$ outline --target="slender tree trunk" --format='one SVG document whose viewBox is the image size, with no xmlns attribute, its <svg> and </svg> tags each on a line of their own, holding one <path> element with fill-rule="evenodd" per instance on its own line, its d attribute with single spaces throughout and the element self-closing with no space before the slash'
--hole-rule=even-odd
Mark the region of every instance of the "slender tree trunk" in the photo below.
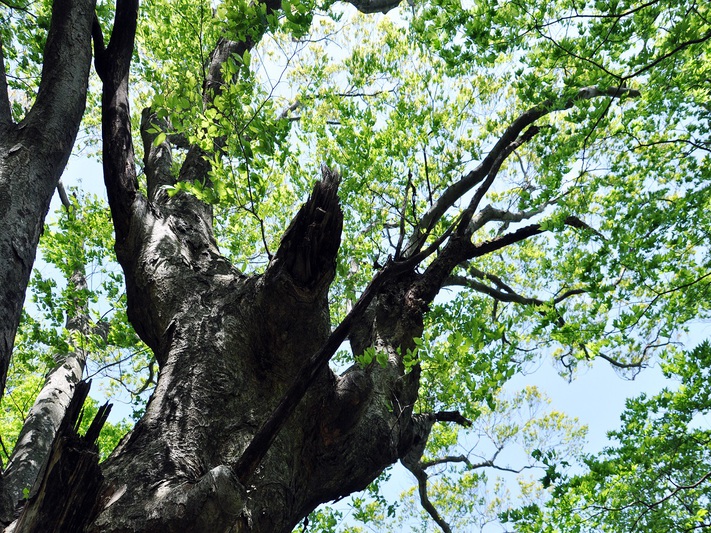
<svg viewBox="0 0 711 533">
<path fill-rule="evenodd" d="M 69 157 L 84 113 L 91 57 L 91 24 L 94 14 L 95 0 L 54 0 L 51 21 L 44 52 L 42 74 L 38 93 L 33 106 L 20 123 L 14 123 L 12 115 L 4 59 L 3 43 L 0 39 L 0 398 L 4 392 L 11 355 L 27 287 L 45 217 L 52 197 Z M 28 455 L 26 446 L 21 446 L 9 471 L 0 476 L 0 526 L 11 521 L 14 504 L 23 488 L 34 481 L 38 466 L 43 463 L 58 420 L 44 420 L 34 416 L 35 428 L 28 427 L 22 438 L 31 439 L 39 437 L 37 423 L 53 427 L 48 433 L 42 432 L 43 447 Z M 67 399 L 58 390 L 68 383 L 54 381 L 57 388 L 44 399 L 63 397 L 51 413 L 60 418 Z M 77 369 L 70 364 L 66 369 L 72 377 Z M 58 379 L 64 369 L 59 369 L 52 377 Z"/>
</svg>

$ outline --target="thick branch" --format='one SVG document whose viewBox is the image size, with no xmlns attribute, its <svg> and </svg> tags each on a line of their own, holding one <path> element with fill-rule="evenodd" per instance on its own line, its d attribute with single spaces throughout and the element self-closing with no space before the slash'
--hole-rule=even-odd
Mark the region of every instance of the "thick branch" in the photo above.
<svg viewBox="0 0 711 533">
<path fill-rule="evenodd" d="M 434 414 L 435 421 L 440 422 L 452 422 L 465 427 L 469 427 L 473 424 L 469 419 L 465 418 L 462 414 L 457 411 L 441 411 Z"/>
<path fill-rule="evenodd" d="M 538 298 L 525 296 L 516 292 L 496 276 L 482 272 L 477 269 L 471 268 L 471 273 L 480 278 L 492 280 L 499 287 L 498 289 L 479 281 L 466 276 L 454 275 L 450 276 L 446 281 L 446 285 L 455 285 L 465 287 L 489 296 L 497 301 L 515 303 L 523 305 L 534 305 L 539 306 L 544 305 L 544 301 Z M 555 305 L 572 296 L 586 293 L 586 289 L 571 289 L 556 297 L 552 301 Z"/>
<path fill-rule="evenodd" d="M 418 295 L 424 302 L 431 302 L 441 287 L 445 285 L 455 267 L 463 262 L 492 253 L 504 248 L 545 232 L 539 223 L 522 227 L 514 232 L 506 233 L 490 240 L 475 244 L 467 236 L 457 235 L 453 236 L 439 255 L 428 267 L 418 282 Z M 579 227 L 577 217 L 569 217 L 563 222 L 574 227 Z"/>
<path fill-rule="evenodd" d="M 26 124 L 37 128 L 51 135 L 48 140 L 54 141 L 54 136 L 63 141 L 59 149 L 66 152 L 65 164 L 71 150 L 85 107 L 89 71 L 91 63 L 91 27 L 96 0 L 58 0 L 53 2 L 51 23 L 44 51 L 42 74 L 36 100 L 26 119 Z"/>
<path fill-rule="evenodd" d="M 103 82 L 102 105 L 102 129 L 104 178 L 116 232 L 117 245 L 120 249 L 128 234 L 133 203 L 138 193 L 131 129 L 128 89 L 129 68 L 133 50 L 138 11 L 138 0 L 119 0 L 117 3 L 112 36 L 108 46 L 104 50 L 102 33 L 96 22 L 93 29 L 96 52 L 96 69 Z"/>
<path fill-rule="evenodd" d="M 430 500 L 427 493 L 427 481 L 428 477 L 421 465 L 418 469 L 409 469 L 415 476 L 418 482 L 418 490 L 422 507 L 423 507 L 442 530 L 445 533 L 451 533 L 452 531 L 449 525 L 440 515 Z"/>
<path fill-rule="evenodd" d="M 471 425 L 471 421 L 463 417 L 458 411 L 446 411 L 433 414 L 424 414 L 413 417 L 413 428 L 416 434 L 413 444 L 406 454 L 401 458 L 401 462 L 417 479 L 421 505 L 445 533 L 452 533 L 449 525 L 440 515 L 430 500 L 427 493 L 427 482 L 428 476 L 425 469 L 435 463 L 423 463 L 421 459 L 432 427 L 435 421 L 446 422 L 453 422 L 467 427 Z M 442 460 L 437 464 L 450 461 L 470 463 L 464 456 L 458 457 L 449 457 Z"/>
<path fill-rule="evenodd" d="M 494 252 L 511 245 L 517 243 L 544 232 L 539 224 L 532 224 L 521 228 L 513 232 L 505 234 L 491 240 L 476 244 L 469 243 L 468 249 L 465 256 L 462 260 L 470 259 L 483 256 Z"/>
<path fill-rule="evenodd" d="M 531 126 L 517 138 L 502 149 L 499 155 L 492 164 L 487 177 L 476 191 L 467 207 L 463 213 L 457 230 L 459 234 L 471 236 L 479 227 L 470 223 L 481 202 L 496 178 L 503 163 L 509 155 L 536 135 L 539 131 L 538 126 Z M 493 219 L 494 212 L 492 208 L 490 215 Z"/>
<path fill-rule="evenodd" d="M 518 117 L 504 132 L 484 159 L 478 166 L 451 185 L 445 190 L 428 212 L 423 215 L 406 248 L 406 253 L 412 253 L 417 250 L 426 239 L 432 229 L 445 213 L 451 207 L 470 190 L 488 176 L 495 164 L 502 154 L 519 136 L 523 131 L 544 116 L 553 112 L 568 109 L 574 106 L 576 102 L 602 96 L 608 96 L 614 98 L 623 96 L 636 97 L 640 95 L 639 91 L 623 87 L 615 87 L 607 89 L 601 89 L 597 87 L 587 87 L 578 91 L 576 95 L 570 99 L 554 101 L 548 100 L 528 110 Z"/>
</svg>

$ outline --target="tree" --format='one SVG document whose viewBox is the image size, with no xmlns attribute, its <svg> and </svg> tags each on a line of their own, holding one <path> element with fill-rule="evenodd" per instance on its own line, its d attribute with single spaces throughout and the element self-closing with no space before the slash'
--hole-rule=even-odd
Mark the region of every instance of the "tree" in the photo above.
<svg viewBox="0 0 711 533">
<path fill-rule="evenodd" d="M 627 408 L 623 414 L 621 428 L 611 435 L 617 443 L 607 448 L 597 455 L 586 456 L 586 471 L 567 480 L 556 488 L 556 494 L 543 513 L 536 505 L 510 513 L 510 518 L 522 522 L 522 531 L 686 531 L 703 530 L 709 527 L 709 481 L 711 477 L 708 454 L 709 428 L 698 419 L 709 411 L 709 396 L 707 388 L 708 361 L 711 345 L 706 341 L 681 357 L 671 358 L 664 363 L 665 374 L 678 378 L 680 385 L 678 390 L 665 389 L 652 397 L 642 396 L 628 400 Z"/>
<path fill-rule="evenodd" d="M 4 391 L 8 367 L 15 336 L 43 222 L 52 196 L 72 150 L 86 104 L 88 78 L 91 61 L 91 26 L 96 2 L 69 2 L 53 2 L 43 4 L 36 14 L 37 28 L 24 33 L 16 31 L 14 10 L 23 11 L 23 6 L 3 3 L 2 27 L 0 41 L 0 186 L 4 190 L 0 204 L 2 231 L 0 235 L 0 253 L 2 257 L 0 300 L 0 391 Z M 28 96 L 35 88 L 38 94 L 29 109 L 24 109 L 24 97 L 10 99 L 10 91 L 20 91 Z M 20 76 L 8 79 L 5 66 L 5 49 L 10 51 L 8 59 Z M 37 76 L 39 83 L 25 82 L 24 75 Z M 37 42 L 44 40 L 44 30 L 49 27 L 44 48 Z M 41 58 L 41 74 L 35 62 Z"/>
<path fill-rule="evenodd" d="M 398 2 L 349 2 L 368 17 L 356 17 L 336 5 L 291 1 L 204 3 L 118 0 L 115 8 L 56 3 L 45 50 L 46 73 L 53 69 L 54 32 L 75 15 L 84 25 L 71 28 L 72 43 L 92 41 L 101 97 L 101 116 L 90 106 L 86 127 L 101 123 L 101 155 L 118 259 L 124 275 L 128 319 L 160 370 L 153 394 L 135 426 L 98 469 L 84 470 L 100 491 L 71 490 L 86 531 L 290 531 L 320 504 L 366 488 L 398 459 L 416 475 L 421 503 L 442 531 L 451 527 L 428 495 L 428 467 L 465 464 L 471 488 L 480 481 L 471 469 L 497 466 L 497 450 L 481 464 L 446 453 L 458 440 L 437 438 L 441 425 L 472 426 L 505 405 L 498 389 L 542 353 L 551 352 L 570 373 L 581 362 L 601 357 L 623 371 L 638 371 L 663 350 L 674 353 L 673 337 L 690 320 L 708 312 L 708 63 L 710 30 L 707 5 L 665 2 L 576 5 L 566 1 L 498 4 L 414 3 L 388 17 L 374 17 L 397 7 Z M 48 434 L 60 433 L 51 450 L 20 438 L 12 456 L 24 453 L 34 465 L 21 483 L 12 483 L 13 467 L 3 474 L 3 522 L 8 524 L 29 480 L 37 477 L 17 530 L 64 494 L 42 463 L 75 438 L 69 423 L 46 422 Z M 98 350 L 110 339 L 123 349 L 137 340 L 116 334 L 122 319 L 106 324 L 87 316 L 91 291 L 81 285 L 85 253 L 75 244 L 67 266 L 66 330 Z M 49 126 L 66 99 L 61 91 L 15 126 L 7 96 L 4 125 L 16 132 L 33 116 Z M 22 69 L 27 26 L 2 34 L 11 68 Z M 527 450 L 544 473 L 543 489 L 556 479 L 557 448 Z M 56 180 L 44 183 L 44 210 L 6 216 L 39 227 Z M 66 226 L 80 235 L 85 212 L 78 203 Z M 86 72 L 85 55 L 65 56 L 74 68 Z M 270 54 L 281 58 L 283 69 L 265 68 Z M 5 18 L 24 13 L 25 6 L 7 5 Z M 77 446 L 90 452 L 97 430 Z M 64 340 L 65 353 L 85 353 Z M 17 269 L 14 261 L 5 259 L 3 269 Z M 288 91 L 278 80 L 288 75 Z"/>
</svg>

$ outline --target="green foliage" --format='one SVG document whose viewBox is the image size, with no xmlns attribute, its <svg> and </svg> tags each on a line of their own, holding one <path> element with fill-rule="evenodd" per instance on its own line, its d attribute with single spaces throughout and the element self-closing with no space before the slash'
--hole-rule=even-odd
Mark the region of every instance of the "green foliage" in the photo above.
<svg viewBox="0 0 711 533">
<path fill-rule="evenodd" d="M 70 195 L 71 209 L 60 208 L 56 218 L 47 224 L 40 243 L 42 259 L 31 278 L 28 301 L 16 339 L 6 392 L 1 405 L 0 433 L 5 449 L 2 453 L 10 453 L 27 414 L 44 383 L 44 376 L 70 353 L 80 350 L 89 356 L 84 378 L 94 378 L 94 394 L 100 397 L 107 395 L 123 402 L 131 402 L 139 414 L 153 383 L 147 381 L 149 368 L 155 364 L 150 353 L 142 344 L 126 318 L 124 284 L 113 253 L 113 231 L 109 214 L 102 200 L 93 196 L 81 196 L 74 190 Z M 125 421 L 106 424 L 99 439 L 100 456 L 104 459 L 133 424 Z M 83 430 L 87 429 L 98 408 L 99 400 L 89 397 L 84 407 Z M 78 319 L 79 326 L 69 326 L 71 319 Z M 76 284 L 77 276 L 86 281 L 86 285 Z"/>
<path fill-rule="evenodd" d="M 31 357 L 26 352 L 13 357 L 8 374 L 7 384 L 5 393 L 0 404 L 0 437 L 2 444 L 0 451 L 1 463 L 5 465 L 9 458 L 15 443 L 24 423 L 25 418 L 44 382 L 43 378 L 45 366 L 38 361 L 39 357 Z"/>
<path fill-rule="evenodd" d="M 21 0 L 10 2 L 0 2 L 0 40 L 8 75 L 7 80 L 10 91 L 16 97 L 11 100 L 14 120 L 20 120 L 30 108 L 39 85 L 42 56 L 50 21 L 52 1 L 46 0 L 35 2 Z"/>
<path fill-rule="evenodd" d="M 176 179 L 187 141 L 203 149 L 213 170 L 204 182 L 177 181 L 168 194 L 191 194 L 213 207 L 216 237 L 223 252 L 245 273 L 262 272 L 298 205 L 309 193 L 323 163 L 339 169 L 345 222 L 336 278 L 329 295 L 333 323 L 343 318 L 378 268 L 399 253 L 441 195 L 489 154 L 509 126 L 529 110 L 557 110 L 538 119 L 539 132 L 503 162 L 496 180 L 479 207 L 489 214 L 474 234 L 474 244 L 492 240 L 533 223 L 545 232 L 458 267 L 425 318 L 425 330 L 414 348 L 392 353 L 370 347 L 354 358 L 363 368 L 399 359 L 406 371 L 422 370 L 417 412 L 457 410 L 475 423 L 472 430 L 436 424 L 425 459 L 474 450 L 484 459 L 504 445 L 520 448 L 523 465 L 536 470 L 534 478 L 516 481 L 517 493 L 490 472 L 463 464 L 445 467 L 431 481 L 432 501 L 457 529 L 478 528 L 499 516 L 529 531 L 628 530 L 674 531 L 706 524 L 706 431 L 696 425 L 708 408 L 703 385 L 710 363 L 705 345 L 687 355 L 674 341 L 694 320 L 709 318 L 711 197 L 711 17 L 708 2 L 605 0 L 413 2 L 384 16 L 362 16 L 329 1 L 285 0 L 277 13 L 254 1 L 149 0 L 142 2 L 132 77 L 134 129 L 145 106 L 157 113 L 154 145 L 172 145 Z M 82 195 L 46 229 L 41 244 L 45 267 L 35 272 L 2 413 L 2 439 L 8 446 L 55 356 L 80 345 L 91 354 L 88 374 L 103 376 L 110 395 L 126 389 L 139 417 L 155 363 L 126 320 L 122 278 L 113 258 L 111 224 L 104 203 Z M 507 399 L 500 391 L 513 376 L 542 357 L 553 357 L 561 372 L 572 378 L 578 365 L 603 357 L 628 376 L 661 357 L 668 373 L 681 379 L 680 389 L 629 401 L 616 446 L 586 458 L 587 473 L 564 479 L 564 464 L 580 444 L 581 430 L 556 412 L 521 418 L 517 413 L 545 402 L 533 389 Z M 23 117 L 37 89 L 50 2 L 0 2 L 0 31 L 15 119 Z M 429 531 L 434 526 L 416 510 L 414 491 L 397 510 L 383 499 L 384 485 L 377 484 L 350 502 L 349 515 L 371 529 Z M 219 90 L 203 94 L 211 53 L 220 38 L 251 40 L 257 46 L 224 62 Z M 318 510 L 311 515 L 308 531 L 356 531 L 340 511 Z M 429 229 L 429 244 L 451 226 L 472 197 L 466 193 Z M 67 329 L 67 317 L 87 313 L 91 327 L 80 333 Z M 621 91 L 618 97 L 577 98 L 584 87 Z M 90 143 L 97 120 L 94 90 L 85 122 Z M 112 6 L 99 2 L 98 17 L 107 29 Z M 78 271 L 86 273 L 86 289 L 66 282 Z M 339 363 L 351 365 L 354 355 L 343 351 Z M 552 490 L 556 498 L 548 509 L 542 503 Z"/>
<path fill-rule="evenodd" d="M 531 507 L 507 514 L 507 518 L 516 523 L 518 531 L 641 531 L 658 532 L 700 530 L 710 527 L 709 519 L 711 487 L 709 444 L 711 436 L 706 418 L 711 408 L 711 397 L 708 387 L 709 370 L 711 363 L 711 344 L 705 342 L 682 356 L 676 355 L 665 358 L 664 369 L 666 375 L 679 381 L 678 389 L 665 389 L 652 396 L 643 395 L 629 400 L 622 416 L 620 429 L 609 434 L 613 443 L 598 454 L 585 456 L 584 472 L 568 479 L 555 490 L 553 499 L 543 508 Z"/>
</svg>

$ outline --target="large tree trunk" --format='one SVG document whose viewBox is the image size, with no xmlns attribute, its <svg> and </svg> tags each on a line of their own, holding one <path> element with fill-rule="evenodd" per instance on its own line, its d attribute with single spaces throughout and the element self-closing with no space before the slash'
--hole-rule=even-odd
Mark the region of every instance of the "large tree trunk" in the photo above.
<svg viewBox="0 0 711 533">
<path fill-rule="evenodd" d="M 143 417 L 103 466 L 105 482 L 99 505 L 102 510 L 90 531 L 221 531 L 286 532 L 320 503 L 365 487 L 407 449 L 412 438 L 410 413 L 416 387 L 402 387 L 402 366 L 396 357 L 389 367 L 354 368 L 339 378 L 323 364 L 313 365 L 311 356 L 320 350 L 331 334 L 328 299 L 343 222 L 337 196 L 338 177 L 328 171 L 286 233 L 278 251 L 263 276 L 245 277 L 218 253 L 212 234 L 210 209 L 186 194 L 170 198 L 150 181 L 172 182 L 162 170 L 169 168 L 170 146 L 154 147 L 152 137 L 144 132 L 145 162 L 151 197 L 145 198 L 137 189 L 128 111 L 128 68 L 137 7 L 136 1 L 118 2 L 113 35 L 108 47 L 98 46 L 97 68 L 103 80 L 104 174 L 116 232 L 116 252 L 126 276 L 129 317 L 142 339 L 151 347 L 161 368 L 157 386 Z M 179 179 L 205 179 L 208 169 L 198 150 L 190 152 Z M 408 325 L 382 342 L 384 350 L 407 345 L 418 332 Z M 304 385 L 275 425 L 265 424 L 294 385 Z M 265 438 L 266 445 L 246 467 L 240 458 L 256 434 Z M 387 290 L 387 305 L 407 306 L 402 294 L 390 294 L 396 284 Z M 221 62 L 221 49 L 239 49 L 239 43 L 220 42 L 212 61 Z M 370 328 L 363 326 L 362 346 L 374 344 Z M 405 321 L 410 314 L 391 310 Z"/>
<path fill-rule="evenodd" d="M 4 390 L 10 358 L 39 238 L 51 198 L 70 155 L 85 107 L 89 70 L 91 63 L 91 26 L 96 0 L 56 0 L 53 5 L 51 24 L 44 53 L 42 77 L 37 97 L 31 110 L 19 124 L 12 122 L 1 40 L 0 45 L 0 259 L 0 371 L 0 397 Z"/>
<path fill-rule="evenodd" d="M 131 235 L 123 242 L 142 243 L 139 254 L 118 250 L 127 273 L 129 303 L 144 338 L 154 350 L 162 369 L 157 388 L 141 421 L 105 464 L 104 511 L 93 525 L 93 531 L 226 531 L 287 532 L 318 504 L 361 489 L 410 448 L 413 439 L 410 410 L 398 406 L 412 406 L 417 378 L 403 381 L 400 366 L 353 368 L 339 378 L 323 365 L 316 374 L 307 393 L 277 436 L 253 476 L 239 480 L 235 463 L 262 425 L 272 414 L 312 354 L 320 349 L 331 335 L 327 291 L 334 274 L 342 217 L 336 196 L 338 180 L 328 172 L 286 234 L 275 257 L 264 275 L 245 278 L 218 254 L 207 229 L 197 216 L 189 217 L 192 200 L 185 196 L 156 202 L 136 212 Z M 375 299 L 392 338 L 383 338 L 382 349 L 389 349 L 397 340 L 419 333 L 405 320 L 407 303 L 394 284 Z"/>
</svg>

